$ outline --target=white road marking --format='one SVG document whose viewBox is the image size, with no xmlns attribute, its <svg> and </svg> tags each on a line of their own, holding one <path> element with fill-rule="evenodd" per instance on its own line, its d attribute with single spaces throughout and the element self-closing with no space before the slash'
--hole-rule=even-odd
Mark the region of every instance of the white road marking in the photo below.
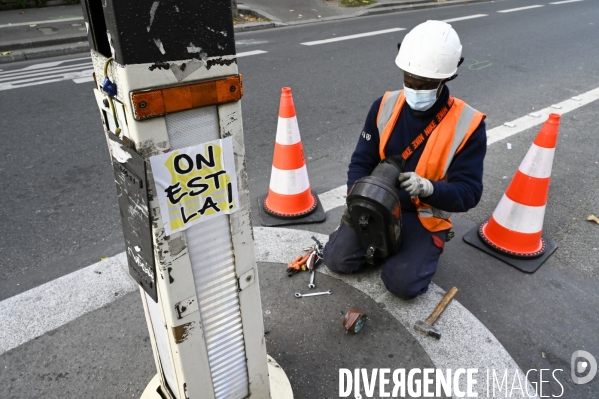
<svg viewBox="0 0 599 399">
<path fill-rule="evenodd" d="M 405 28 L 393 28 L 391 29 L 382 30 L 346 36 L 338 37 L 327 39 L 315 41 L 301 43 L 302 45 L 311 46 L 340 41 L 353 39 L 383 34 L 400 31 L 405 30 Z"/>
<path fill-rule="evenodd" d="M 508 370 L 511 377 L 516 369 L 521 380 L 526 381 L 523 373 L 511 356 L 493 334 L 467 309 L 455 299 L 435 325 L 443 332 L 443 339 L 434 340 L 416 332 L 413 327 L 416 321 L 426 319 L 445 293 L 442 289 L 432 282 L 427 293 L 412 300 L 402 300 L 389 293 L 380 279 L 380 269 L 372 268 L 358 274 L 343 275 L 331 272 L 322 265 L 316 270 L 339 280 L 362 292 L 384 307 L 414 338 L 420 344 L 436 367 L 442 369 L 476 368 L 483 370 L 487 369 Z M 310 243 L 313 235 L 323 243 L 328 241 L 328 236 L 308 231 L 279 228 L 255 227 L 254 232 L 257 262 L 284 263 L 295 257 L 299 243 Z M 480 397 L 485 396 L 486 384 L 481 383 L 474 385 L 474 392 L 478 391 Z M 275 265 L 272 272 L 280 272 L 281 265 Z M 534 387 L 529 383 L 529 392 L 534 392 Z"/>
<path fill-rule="evenodd" d="M 94 80 L 93 76 L 91 76 L 89 77 L 79 78 L 73 79 L 73 82 L 78 84 L 82 83 L 93 82 Z"/>
<path fill-rule="evenodd" d="M 503 126 L 499 126 L 487 131 L 487 144 L 489 145 L 526 130 L 534 126 L 542 124 L 546 121 L 550 113 L 556 113 L 561 115 L 574 110 L 599 99 L 599 88 L 597 88 L 546 108 L 536 111 L 533 116 L 529 114 L 522 117 L 506 123 L 513 127 Z"/>
<path fill-rule="evenodd" d="M 549 3 L 550 4 L 554 5 L 570 3 L 577 2 L 585 1 L 583 0 L 564 0 L 566 1 L 561 1 Z"/>
<path fill-rule="evenodd" d="M 318 197 L 325 212 L 345 204 L 347 192 L 347 187 L 348 186 L 344 185 L 337 188 L 321 194 L 318 194 Z"/>
<path fill-rule="evenodd" d="M 245 52 L 239 53 L 238 52 L 236 56 L 237 58 L 241 57 L 255 55 L 267 53 L 267 51 L 259 50 L 254 50 L 252 51 Z"/>
<path fill-rule="evenodd" d="M 137 285 L 128 276 L 123 269 L 127 263 L 125 252 L 42 285 L 0 302 L 0 319 L 2 323 L 0 330 L 0 354 L 18 346 L 47 332 L 57 328 L 85 314 L 108 304 L 112 302 L 125 294 L 137 290 Z"/>
<path fill-rule="evenodd" d="M 78 61 L 84 60 L 89 61 L 91 57 L 82 57 L 80 58 L 70 59 L 43 63 L 31 65 L 24 68 L 13 70 L 0 72 L 0 91 L 49 83 L 83 78 L 89 79 L 93 73 L 92 62 L 75 63 Z"/>
<path fill-rule="evenodd" d="M 463 17 L 453 18 L 444 20 L 442 21 L 448 23 L 453 22 L 477 18 L 484 17 L 488 16 L 488 14 L 475 14 L 477 15 L 472 15 Z"/>
<path fill-rule="evenodd" d="M 0 91 L 24 87 L 68 80 L 79 78 L 85 78 L 91 76 L 94 71 L 91 69 L 75 72 L 63 73 L 56 75 L 45 76 L 20 80 L 13 81 L 4 83 L 0 83 Z"/>
<path fill-rule="evenodd" d="M 75 58 L 71 59 L 67 59 L 63 60 L 37 64 L 31 65 L 27 67 L 20 69 L 23 70 L 39 69 L 43 68 L 52 67 L 66 63 L 70 62 L 83 60 L 87 60 L 91 61 L 91 57 L 90 56 L 86 56 L 86 57 Z"/>
<path fill-rule="evenodd" d="M 496 12 L 503 13 L 515 12 L 518 11 L 525 10 L 542 7 L 545 5 L 533 5 L 531 6 L 523 7 L 510 9 L 502 10 Z"/>
<path fill-rule="evenodd" d="M 63 22 L 79 20 L 84 20 L 83 16 L 79 17 L 74 17 L 61 19 L 47 20 L 41 21 L 23 22 L 19 23 L 7 24 L 0 25 L 0 28 L 4 28 L 21 26 L 25 26 L 35 24 L 37 25 L 42 24 L 52 23 Z"/>
<path fill-rule="evenodd" d="M 65 66 L 61 66 L 43 69 L 44 70 L 31 70 L 23 71 L 22 69 L 14 71 L 10 71 L 4 74 L 0 74 L 0 82 L 18 78 L 18 79 L 38 76 L 42 74 L 46 74 L 57 73 L 61 71 L 65 71 L 65 72 L 83 69 L 93 67 L 91 62 L 87 63 Z"/>
</svg>

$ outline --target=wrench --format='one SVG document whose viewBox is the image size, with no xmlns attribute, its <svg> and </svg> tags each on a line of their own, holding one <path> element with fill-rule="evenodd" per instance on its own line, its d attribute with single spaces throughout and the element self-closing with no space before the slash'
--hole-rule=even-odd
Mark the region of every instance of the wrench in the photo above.
<svg viewBox="0 0 599 399">
<path fill-rule="evenodd" d="M 333 291 L 329 290 L 325 292 L 313 293 L 307 294 L 295 293 L 295 295 L 297 298 L 304 297 L 322 295 L 331 295 Z"/>
<path fill-rule="evenodd" d="M 310 281 L 309 286 L 309 288 L 313 289 L 314 288 L 315 288 L 314 280 L 315 274 L 315 270 L 312 270 L 311 273 Z"/>
</svg>

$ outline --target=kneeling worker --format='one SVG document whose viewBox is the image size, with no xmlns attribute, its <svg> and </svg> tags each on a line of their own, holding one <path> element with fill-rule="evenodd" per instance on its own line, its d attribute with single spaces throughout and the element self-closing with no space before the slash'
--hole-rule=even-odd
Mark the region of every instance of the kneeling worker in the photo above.
<svg viewBox="0 0 599 399">
<path fill-rule="evenodd" d="M 403 72 L 404 90 L 387 93 L 373 103 L 349 165 L 347 186 L 349 191 L 357 180 L 370 175 L 380 162 L 387 157 L 402 159 L 403 173 L 399 174 L 399 198 L 402 220 L 402 242 L 398 253 L 379 260 L 382 266 L 381 278 L 389 291 L 400 298 L 412 298 L 426 292 L 436 270 L 451 224 L 449 217 L 451 212 L 464 212 L 476 206 L 482 195 L 483 162 L 486 151 L 485 115 L 475 110 L 462 101 L 450 95 L 446 83 L 456 77 L 458 67 L 461 62 L 462 45 L 456 32 L 449 24 L 438 21 L 428 21 L 417 26 L 405 36 L 395 62 Z M 366 252 L 362 247 L 353 226 L 356 222 L 346 209 L 340 225 L 330 236 L 324 251 L 324 262 L 331 270 L 342 273 L 356 273 L 366 267 Z"/>
</svg>

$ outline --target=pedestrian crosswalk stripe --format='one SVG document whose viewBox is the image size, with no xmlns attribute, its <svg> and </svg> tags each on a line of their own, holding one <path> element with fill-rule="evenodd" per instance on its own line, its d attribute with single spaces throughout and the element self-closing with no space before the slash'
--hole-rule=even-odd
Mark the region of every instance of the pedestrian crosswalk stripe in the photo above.
<svg viewBox="0 0 599 399">
<path fill-rule="evenodd" d="M 6 90 L 69 80 L 86 78 L 90 78 L 93 73 L 92 63 L 90 57 L 81 57 L 77 58 L 35 64 L 22 68 L 0 72 L 0 91 Z"/>
<path fill-rule="evenodd" d="M 8 81 L 14 79 L 20 79 L 30 77 L 39 76 L 43 74 L 53 74 L 58 73 L 61 71 L 68 72 L 82 69 L 86 68 L 88 69 L 92 67 L 92 62 L 74 65 L 57 67 L 49 68 L 41 70 L 34 70 L 13 72 L 12 74 L 0 75 L 0 82 Z"/>
</svg>

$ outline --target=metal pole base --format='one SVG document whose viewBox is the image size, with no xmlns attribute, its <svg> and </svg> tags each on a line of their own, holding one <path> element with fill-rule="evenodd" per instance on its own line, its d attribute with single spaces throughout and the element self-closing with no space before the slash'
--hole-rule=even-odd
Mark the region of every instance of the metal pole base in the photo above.
<svg viewBox="0 0 599 399">
<path fill-rule="evenodd" d="M 163 399 L 163 396 L 158 392 L 162 392 L 160 376 L 156 374 L 149 383 L 146 388 L 142 394 L 140 399 Z"/>
<path fill-rule="evenodd" d="M 290 382 L 285 372 L 271 356 L 267 354 L 270 387 L 271 395 L 271 399 L 292 399 L 294 398 Z M 160 378 L 158 374 L 156 374 L 149 383 L 139 399 L 161 399 L 165 398 L 161 394 L 162 390 Z"/>
<path fill-rule="evenodd" d="M 267 354 L 268 364 L 269 379 L 270 385 L 271 399 L 293 399 L 293 393 L 290 382 L 285 372 L 271 356 Z"/>
</svg>

